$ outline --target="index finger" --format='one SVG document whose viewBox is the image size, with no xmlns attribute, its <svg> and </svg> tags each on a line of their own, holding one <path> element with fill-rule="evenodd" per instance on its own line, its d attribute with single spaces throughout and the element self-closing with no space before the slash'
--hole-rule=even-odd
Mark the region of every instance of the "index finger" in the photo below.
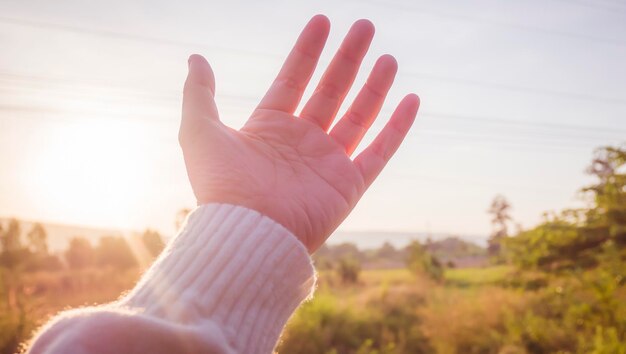
<svg viewBox="0 0 626 354">
<path fill-rule="evenodd" d="M 303 30 L 273 83 L 257 107 L 257 109 L 268 109 L 282 111 L 292 115 L 301 99 L 305 89 L 314 71 L 329 33 L 330 25 L 328 18 L 322 15 L 316 15 L 309 22 Z"/>
</svg>

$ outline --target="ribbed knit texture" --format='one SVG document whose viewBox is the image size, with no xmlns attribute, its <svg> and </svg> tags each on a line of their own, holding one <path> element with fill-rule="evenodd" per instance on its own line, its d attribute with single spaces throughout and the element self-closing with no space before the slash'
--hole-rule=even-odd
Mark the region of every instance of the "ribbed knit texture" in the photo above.
<svg viewBox="0 0 626 354">
<path fill-rule="evenodd" d="M 124 301 L 124 305 L 134 308 L 145 308 L 145 314 L 181 323 L 201 324 L 206 318 L 224 331 L 224 337 L 231 348 L 240 353 L 271 353 L 286 322 L 298 305 L 310 295 L 314 281 L 314 271 L 306 249 L 288 230 L 274 221 L 252 210 L 237 206 L 212 204 L 199 207 L 190 216 L 181 233 L 162 254 L 135 289 Z"/>
<path fill-rule="evenodd" d="M 45 350 L 46 346 L 36 342 L 37 353 L 110 353 L 105 348 L 121 348 L 117 340 L 132 346 L 132 352 L 144 352 L 148 347 L 152 353 L 178 352 L 219 353 L 271 353 L 287 320 L 302 301 L 311 295 L 315 280 L 315 273 L 306 249 L 289 231 L 276 222 L 252 210 L 243 207 L 221 204 L 210 204 L 199 207 L 191 213 L 182 231 L 168 246 L 132 291 L 118 302 L 95 310 L 76 311 L 54 322 L 40 336 L 44 341 L 48 332 L 58 350 Z M 92 337 L 88 343 L 73 343 L 82 348 L 99 348 L 94 351 L 72 350 L 72 338 L 85 337 Z M 98 331 L 98 337 L 93 333 L 74 334 L 60 341 L 57 336 L 64 333 L 62 329 L 66 331 Z M 100 342 L 107 329 L 107 323 L 114 327 L 106 338 L 108 342 Z M 72 329 L 71 320 L 79 317 L 84 323 Z M 88 318 L 94 314 L 100 319 L 89 324 Z"/>
</svg>

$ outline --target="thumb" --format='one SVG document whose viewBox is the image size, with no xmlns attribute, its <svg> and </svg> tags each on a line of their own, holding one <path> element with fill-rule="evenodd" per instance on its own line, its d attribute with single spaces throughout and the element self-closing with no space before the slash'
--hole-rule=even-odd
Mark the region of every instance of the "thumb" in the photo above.
<svg viewBox="0 0 626 354">
<path fill-rule="evenodd" d="M 215 92 L 215 81 L 213 71 L 205 58 L 200 55 L 194 54 L 189 57 L 188 64 L 189 69 L 183 92 L 183 97 L 182 118 L 179 136 L 182 138 L 190 132 L 201 128 L 211 121 L 218 121 L 219 117 L 214 98 Z"/>
</svg>

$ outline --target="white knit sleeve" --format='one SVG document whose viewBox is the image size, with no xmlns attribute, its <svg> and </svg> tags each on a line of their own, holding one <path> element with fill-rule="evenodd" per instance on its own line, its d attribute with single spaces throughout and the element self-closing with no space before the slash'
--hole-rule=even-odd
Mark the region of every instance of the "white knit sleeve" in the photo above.
<svg viewBox="0 0 626 354">
<path fill-rule="evenodd" d="M 221 204 L 208 204 L 194 209 L 180 233 L 168 246 L 131 292 L 115 303 L 95 309 L 75 310 L 59 317 L 45 328 L 36 340 L 31 353 L 118 353 L 121 348 L 133 347 L 131 352 L 172 353 L 271 353 L 288 319 L 302 301 L 311 295 L 315 281 L 315 273 L 306 249 L 289 231 L 276 222 L 252 210 L 243 207 Z M 106 338 L 105 343 L 97 338 Z"/>
</svg>

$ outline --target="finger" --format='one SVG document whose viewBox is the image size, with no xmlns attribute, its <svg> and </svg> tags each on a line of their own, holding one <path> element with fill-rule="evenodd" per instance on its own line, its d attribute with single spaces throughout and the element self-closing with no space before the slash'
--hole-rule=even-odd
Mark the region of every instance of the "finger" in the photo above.
<svg viewBox="0 0 626 354">
<path fill-rule="evenodd" d="M 261 101 L 257 109 L 266 109 L 277 110 L 293 114 L 313 73 L 329 33 L 330 25 L 329 21 L 324 15 L 317 15 L 312 18 L 301 33 L 297 41 L 272 85 Z"/>
<path fill-rule="evenodd" d="M 372 23 L 367 20 L 358 20 L 351 28 L 345 38 L 336 54 L 329 65 L 312 96 L 306 104 L 301 112 L 300 117 L 306 119 L 319 125 L 322 129 L 327 130 L 335 116 L 342 102 L 349 90 L 357 74 L 362 61 L 370 45 L 375 31 Z"/>
<path fill-rule="evenodd" d="M 183 139 L 185 135 L 190 132 L 197 131 L 211 121 L 218 121 L 219 117 L 214 98 L 215 90 L 215 82 L 214 75 L 210 66 L 204 57 L 195 54 L 189 57 L 188 64 L 189 70 L 187 79 L 184 86 L 183 95 L 183 104 L 181 125 L 179 135 L 179 139 Z"/>
<path fill-rule="evenodd" d="M 365 84 L 348 110 L 332 129 L 329 135 L 345 148 L 346 154 L 351 155 L 379 113 L 397 72 L 397 61 L 390 55 L 385 55 L 379 58 Z"/>
<path fill-rule="evenodd" d="M 419 96 L 412 94 L 405 97 L 400 103 L 383 129 L 369 146 L 356 157 L 354 161 L 362 176 L 366 186 L 369 186 L 375 179 L 398 148 L 408 132 L 415 118 L 419 105 Z"/>
</svg>

